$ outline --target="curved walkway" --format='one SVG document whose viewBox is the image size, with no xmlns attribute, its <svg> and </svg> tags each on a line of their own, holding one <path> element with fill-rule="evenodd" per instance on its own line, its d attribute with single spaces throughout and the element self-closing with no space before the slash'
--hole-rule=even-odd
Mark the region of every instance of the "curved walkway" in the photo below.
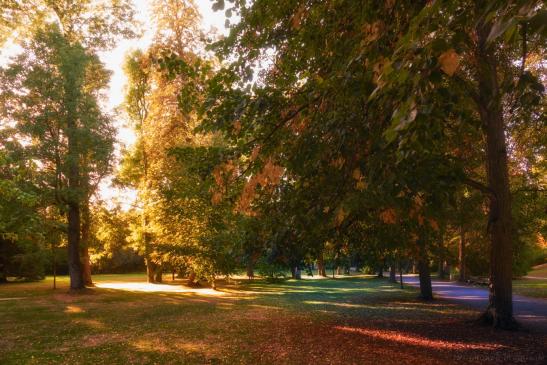
<svg viewBox="0 0 547 365">
<path fill-rule="evenodd" d="M 487 307 L 489 294 L 487 288 L 483 288 L 475 287 L 453 282 L 432 279 L 432 285 L 434 294 L 442 298 L 479 309 L 484 309 Z M 547 299 L 532 298 L 518 295 L 513 295 L 513 308 L 516 319 L 526 327 L 535 329 L 543 332 L 547 332 Z M 417 276 L 405 275 L 402 283 L 414 286 L 419 286 L 419 279 Z"/>
</svg>

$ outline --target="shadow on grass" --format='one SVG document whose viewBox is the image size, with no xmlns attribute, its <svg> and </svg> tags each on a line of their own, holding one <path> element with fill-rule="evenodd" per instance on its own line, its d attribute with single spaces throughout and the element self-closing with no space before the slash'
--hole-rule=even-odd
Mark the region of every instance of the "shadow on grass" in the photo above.
<svg viewBox="0 0 547 365">
<path fill-rule="evenodd" d="M 476 312 L 441 301 L 426 303 L 416 299 L 417 291 L 412 288 L 401 290 L 381 279 L 352 277 L 336 279 L 289 281 L 271 284 L 259 280 L 224 284 L 215 296 L 202 289 L 187 290 L 177 282 L 141 288 L 139 281 L 133 278 L 125 285 L 96 287 L 93 295 L 71 295 L 61 292 L 47 292 L 22 300 L 0 302 L 0 331 L 4 334 L 0 339 L 0 364 L 37 363 L 215 363 L 232 364 L 325 363 L 404 364 L 542 363 L 545 337 L 521 333 L 494 332 L 490 329 L 470 325 L 466 321 L 474 317 Z M 107 278 L 97 283 L 117 283 L 117 279 Z"/>
</svg>

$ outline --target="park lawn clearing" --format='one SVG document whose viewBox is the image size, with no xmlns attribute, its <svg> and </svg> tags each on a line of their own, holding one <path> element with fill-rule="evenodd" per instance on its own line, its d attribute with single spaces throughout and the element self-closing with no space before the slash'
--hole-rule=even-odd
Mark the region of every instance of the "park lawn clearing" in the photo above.
<svg viewBox="0 0 547 365">
<path fill-rule="evenodd" d="M 542 364 L 545 359 L 546 337 L 537 333 L 496 331 L 473 323 L 479 312 L 440 300 L 428 303 L 416 299 L 417 291 L 412 288 L 402 290 L 382 279 L 361 276 L 332 279 L 315 279 L 267 283 L 261 280 L 221 283 L 218 293 L 207 288 L 202 291 L 185 287 L 179 282 L 150 286 L 144 283 L 144 274 L 129 275 L 99 275 L 94 277 L 98 287 L 81 294 L 68 294 L 67 278 L 60 278 L 57 291 L 50 290 L 51 282 L 8 284 L 0 287 L 0 298 L 20 298 L 12 300 L 0 300 L 0 364 L 9 364 L 313 364 L 488 364 L 503 363 Z"/>
<path fill-rule="evenodd" d="M 525 296 L 539 298 L 547 298 L 547 279 L 540 279 L 522 278 L 524 279 L 514 280 L 513 283 L 513 293 Z"/>
<path fill-rule="evenodd" d="M 539 298 L 547 298 L 547 264 L 543 264 L 534 267 L 526 276 L 521 279 L 513 281 L 513 292 L 520 295 Z"/>
</svg>

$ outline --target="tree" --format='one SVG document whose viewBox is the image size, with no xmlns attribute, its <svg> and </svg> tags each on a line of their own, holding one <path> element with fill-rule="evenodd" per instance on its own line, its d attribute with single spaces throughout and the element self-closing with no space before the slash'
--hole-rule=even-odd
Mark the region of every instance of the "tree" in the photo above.
<svg viewBox="0 0 547 365">
<path fill-rule="evenodd" d="M 81 124 L 85 122 L 83 113 L 96 96 L 84 91 L 86 72 L 94 67 L 87 67 L 99 62 L 89 62 L 95 58 L 92 52 L 112 46 L 114 41 L 121 36 L 129 37 L 135 35 L 132 23 L 134 9 L 128 1 L 93 1 L 89 0 L 76 2 L 70 1 L 53 1 L 45 0 L 29 3 L 14 1 L 7 1 L 7 12 L 2 14 L 0 25 L 8 24 L 13 31 L 25 34 L 51 34 L 51 48 L 49 53 L 36 48 L 32 49 L 38 58 L 50 56 L 45 67 L 54 66 L 45 71 L 51 79 L 58 78 L 57 91 L 61 107 L 56 110 L 57 123 L 64 123 L 64 127 L 56 129 L 63 132 L 63 136 L 57 135 L 56 140 L 66 139 L 65 174 L 67 182 L 67 193 L 63 198 L 67 206 L 69 267 L 72 289 L 84 288 L 80 260 L 81 213 L 79 208 L 82 201 L 82 159 L 84 154 L 80 132 Z M 104 79 L 100 78 L 97 87 L 90 86 L 94 92 L 104 86 Z M 52 94 L 46 89 L 42 89 L 43 102 Z M 2 40 L 6 40 L 6 32 L 2 31 Z M 62 172 L 57 167 L 57 176 Z M 57 158 L 56 165 L 60 166 L 60 162 Z"/>
<path fill-rule="evenodd" d="M 141 238 L 148 274 L 148 280 L 152 282 L 160 280 L 163 264 L 175 267 L 180 258 L 170 254 L 166 247 L 180 240 L 180 230 L 187 230 L 188 240 L 196 239 L 197 232 L 192 232 L 191 226 L 178 228 L 170 224 L 168 208 L 174 210 L 181 209 L 172 202 L 166 200 L 164 194 L 172 190 L 173 185 L 179 184 L 181 177 L 176 175 L 183 161 L 177 159 L 176 149 L 184 150 L 192 146 L 197 147 L 209 144 L 210 136 L 194 136 L 191 131 L 197 122 L 195 115 L 190 109 L 181 106 L 189 99 L 184 89 L 198 87 L 194 84 L 188 85 L 189 78 L 176 74 L 167 72 L 162 65 L 163 60 L 168 59 L 183 63 L 202 62 L 197 53 L 200 47 L 199 14 L 193 1 L 156 0 L 152 4 L 156 29 L 153 43 L 147 51 L 136 51 L 128 55 L 124 69 L 129 80 L 123 109 L 137 132 L 138 139 L 132 151 L 125 154 L 118 180 L 132 186 L 138 190 L 143 220 Z M 196 214 L 197 223 L 196 231 L 201 224 L 206 224 L 197 206 L 204 210 L 205 217 L 210 210 L 209 196 L 205 202 L 191 198 L 187 203 Z M 186 224 L 192 219 L 186 214 L 183 219 L 190 219 Z M 194 176 L 187 182 L 196 182 Z M 196 153 L 200 156 L 199 147 Z M 151 202 L 156 202 L 153 207 Z"/>
<path fill-rule="evenodd" d="M 524 104 L 528 106 L 518 114 L 523 123 L 536 123 L 542 118 L 539 103 L 543 91 L 534 75 L 526 71 L 526 54 L 543 50 L 540 40 L 546 10 L 536 0 L 508 4 L 497 0 L 485 8 L 481 2 L 456 3 L 449 1 L 389 1 L 381 5 L 365 2 L 264 1 L 251 3 L 235 1 L 228 11 L 241 17 L 240 23 L 232 26 L 230 35 L 216 44 L 215 48 L 225 65 L 210 82 L 209 95 L 202 108 L 208 130 L 223 131 L 230 139 L 235 155 L 250 156 L 243 170 L 249 185 L 257 186 L 255 177 L 269 163 L 285 169 L 280 180 L 305 188 L 296 190 L 295 194 L 310 190 L 316 193 L 312 202 L 316 209 L 334 212 L 330 215 L 339 228 L 350 229 L 351 225 L 342 223 L 371 219 L 367 211 L 381 214 L 386 209 L 410 213 L 414 198 L 424 196 L 425 206 L 446 206 L 451 194 L 463 184 L 479 189 L 489 197 L 491 249 L 491 301 L 484 318 L 496 326 L 507 328 L 513 327 L 511 299 L 512 232 L 507 147 L 504 133 L 511 108 Z M 484 142 L 484 165 L 478 176 L 486 176 L 486 185 L 470 176 L 478 160 L 468 161 L 453 148 L 461 136 L 457 131 L 464 123 L 479 129 L 477 142 Z M 434 215 L 414 210 L 413 225 L 422 270 L 428 270 L 430 235 L 422 230 Z M 430 292 L 427 272 L 421 275 L 423 288 Z M 222 9 L 226 2 L 217 0 L 215 8 Z M 269 194 L 276 189 L 262 189 L 261 193 Z M 439 225 L 430 221 L 428 230 Z"/>
<path fill-rule="evenodd" d="M 72 45 L 60 32 L 57 26 L 52 25 L 38 31 L 31 41 L 24 43 L 25 52 L 18 56 L 12 64 L 2 72 L 3 86 L 2 95 L 8 107 L 4 111 L 3 119 L 16 124 L 13 137 L 28 141 L 26 158 L 38 160 L 43 181 L 41 193 L 49 204 L 57 205 L 60 211 L 67 215 L 69 265 L 71 277 L 71 289 L 78 289 L 84 286 L 80 261 L 80 209 L 83 201 L 87 204 L 89 187 L 81 184 L 95 179 L 96 174 L 102 175 L 104 170 L 108 168 L 112 151 L 113 133 L 109 118 L 100 111 L 97 98 L 100 91 L 108 83 L 108 75 L 96 56 L 88 54 L 79 44 Z"/>
<path fill-rule="evenodd" d="M 412 115 L 412 123 L 422 113 L 431 114 L 431 102 L 435 94 L 446 96 L 439 100 L 439 109 L 451 113 L 464 122 L 479 120 L 484 141 L 486 185 L 465 176 L 462 181 L 486 194 L 489 200 L 490 268 L 490 303 L 483 317 L 485 321 L 501 328 L 512 328 L 516 325 L 513 318 L 511 288 L 513 253 L 513 230 L 507 141 L 505 136 L 512 109 L 523 101 L 529 108 L 519 116 L 525 124 L 540 118 L 541 110 L 538 103 L 521 98 L 523 91 L 533 89 L 540 94 L 544 91 L 537 87 L 537 79 L 526 71 L 526 58 L 530 48 L 541 52 L 542 46 L 538 42 L 543 26 L 539 25 L 545 17 L 545 9 L 537 1 L 524 1 L 509 5 L 504 2 L 494 2 L 485 9 L 479 1 L 462 4 L 441 1 L 427 5 L 413 21 L 406 35 L 399 41 L 397 49 L 389 59 L 389 65 L 396 65 L 396 69 L 384 69 L 381 76 L 386 83 L 377 87 L 380 93 L 390 93 L 396 88 L 410 90 L 419 97 L 406 98 L 407 109 L 402 114 L 403 118 L 394 118 L 392 128 L 389 133 L 404 129 L 409 122 L 408 115 Z M 400 71 L 412 72 L 414 77 L 404 80 L 396 74 Z M 448 105 L 447 100 L 458 97 L 458 103 Z M 520 57 L 522 64 L 516 65 Z M 432 31 L 436 36 L 429 38 Z"/>
</svg>

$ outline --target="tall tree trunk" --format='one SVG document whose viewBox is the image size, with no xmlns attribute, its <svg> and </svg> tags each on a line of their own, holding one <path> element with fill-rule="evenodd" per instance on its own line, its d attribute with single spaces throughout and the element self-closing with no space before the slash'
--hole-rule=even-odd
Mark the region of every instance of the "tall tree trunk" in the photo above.
<svg viewBox="0 0 547 365">
<path fill-rule="evenodd" d="M 441 232 L 440 243 L 439 241 L 438 262 L 438 274 L 440 279 L 445 279 L 445 269 L 444 262 L 445 258 L 444 237 L 444 228 Z"/>
<path fill-rule="evenodd" d="M 461 282 L 465 282 L 467 278 L 466 268 L 465 261 L 465 250 L 466 242 L 465 233 L 466 235 L 465 229 L 463 223 L 460 227 L 460 239 L 458 249 L 458 254 L 459 276 L 459 281 Z"/>
<path fill-rule="evenodd" d="M 478 98 L 478 107 L 482 123 L 486 136 L 486 147 L 487 177 L 490 201 L 488 229 L 491 241 L 490 270 L 490 284 L 489 305 L 482 317 L 484 321 L 500 328 L 512 329 L 516 327 L 516 322 L 513 316 L 512 295 L 512 272 L 513 246 L 511 234 L 512 221 L 511 212 L 511 198 L 508 171 L 507 152 L 505 136 L 505 125 L 503 117 L 501 92 L 498 81 L 496 58 L 494 54 L 494 45 L 486 42 L 492 28 L 492 22 L 483 20 L 477 26 L 478 44 L 476 58 L 479 93 Z"/>
<path fill-rule="evenodd" d="M 384 277 L 383 272 L 384 268 L 383 264 L 378 267 L 377 276 L 378 278 L 382 278 Z"/>
<path fill-rule="evenodd" d="M 88 198 L 83 202 L 82 209 L 82 223 L 81 230 L 82 246 L 81 252 L 82 273 L 85 286 L 94 286 L 91 275 L 91 268 L 89 252 L 90 236 L 91 216 L 89 206 L 89 200 Z"/>
<path fill-rule="evenodd" d="M 149 235 L 147 231 L 148 223 L 147 217 L 145 212 L 143 212 L 143 236 L 144 252 L 144 256 L 147 273 L 147 279 L 149 283 L 155 283 L 156 279 L 155 274 L 157 269 L 157 265 L 154 262 L 151 257 L 150 239 Z"/>
<path fill-rule="evenodd" d="M 145 257 L 145 262 L 147 277 L 148 283 L 155 283 L 155 276 L 156 266 L 153 262 L 149 257 Z"/>
<path fill-rule="evenodd" d="M 249 258 L 247 262 L 246 270 L 247 276 L 249 280 L 253 280 L 254 278 L 254 263 L 252 257 L 249 257 Z"/>
<path fill-rule="evenodd" d="M 163 282 L 162 277 L 163 273 L 163 269 L 162 265 L 158 265 L 156 268 L 154 275 L 154 279 L 156 283 L 161 283 Z"/>
<path fill-rule="evenodd" d="M 403 286 L 403 267 L 401 261 L 399 261 L 399 273 L 400 287 L 401 289 L 405 288 Z"/>
<path fill-rule="evenodd" d="M 444 279 L 445 277 L 444 263 L 442 258 L 440 256 L 438 259 L 438 270 L 437 268 L 439 279 Z"/>
<path fill-rule="evenodd" d="M 389 281 L 393 283 L 397 282 L 396 281 L 396 268 L 394 263 L 392 260 L 390 267 L 390 272 Z"/>
<path fill-rule="evenodd" d="M 323 277 L 327 277 L 326 270 L 323 255 L 323 253 L 321 252 L 318 257 L 317 261 L 318 271 L 318 275 Z"/>
<path fill-rule="evenodd" d="M 7 283 L 6 262 L 2 262 L 4 261 L 1 257 L 0 260 L 0 283 Z M 4 243 L 0 238 L 0 244 L 4 244 Z"/>
<path fill-rule="evenodd" d="M 196 280 L 196 274 L 194 272 L 190 272 L 189 276 L 188 277 L 188 285 L 191 286 L 195 286 L 199 283 Z"/>
<path fill-rule="evenodd" d="M 420 298 L 426 300 L 432 300 L 433 298 L 431 279 L 429 265 L 429 261 L 427 253 L 427 249 L 424 241 L 420 240 L 418 242 L 418 265 L 420 288 Z"/>
<path fill-rule="evenodd" d="M 60 69 L 64 78 L 64 106 L 66 109 L 66 129 L 68 149 L 67 147 L 66 169 L 68 182 L 67 201 L 67 206 L 68 212 L 67 216 L 68 226 L 67 238 L 68 254 L 68 265 L 70 280 L 70 290 L 77 290 L 85 288 L 81 267 L 80 258 L 80 204 L 81 200 L 80 177 L 80 156 L 79 129 L 77 117 L 83 71 L 85 66 L 75 59 Z"/>
<path fill-rule="evenodd" d="M 70 280 L 70 289 L 77 290 L 85 288 L 81 267 L 80 260 L 79 246 L 80 240 L 80 215 L 78 203 L 71 202 L 69 205 L 68 218 L 68 264 Z"/>
</svg>

